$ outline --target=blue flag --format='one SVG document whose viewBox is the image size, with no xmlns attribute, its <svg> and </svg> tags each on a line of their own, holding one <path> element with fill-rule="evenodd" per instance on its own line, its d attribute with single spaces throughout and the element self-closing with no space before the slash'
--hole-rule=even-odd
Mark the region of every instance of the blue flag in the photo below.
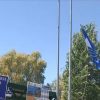
<svg viewBox="0 0 100 100">
<path fill-rule="evenodd" d="M 95 50 L 96 48 L 95 47 L 90 40 L 87 34 L 81 25 L 81 28 L 84 38 L 85 41 L 90 54 L 93 62 L 94 62 L 98 69 L 100 70 L 100 62 L 96 54 L 95 55 Z"/>
</svg>

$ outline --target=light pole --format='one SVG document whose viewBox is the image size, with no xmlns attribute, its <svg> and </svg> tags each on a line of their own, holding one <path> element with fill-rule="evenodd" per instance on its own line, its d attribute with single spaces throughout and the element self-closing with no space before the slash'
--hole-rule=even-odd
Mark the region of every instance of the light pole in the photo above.
<svg viewBox="0 0 100 100">
<path fill-rule="evenodd" d="M 58 57 L 57 60 L 58 58 L 57 69 L 57 100 L 59 100 L 59 38 L 60 26 L 60 0 L 58 0 L 58 55 L 57 53 Z"/>
<path fill-rule="evenodd" d="M 70 0 L 70 48 L 69 61 L 69 89 L 68 100 L 71 100 L 71 57 L 72 45 L 72 0 Z"/>
</svg>

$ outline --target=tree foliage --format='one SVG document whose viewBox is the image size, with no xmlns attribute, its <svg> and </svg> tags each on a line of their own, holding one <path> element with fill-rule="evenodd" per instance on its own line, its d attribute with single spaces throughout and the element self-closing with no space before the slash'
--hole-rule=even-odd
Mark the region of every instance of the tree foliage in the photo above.
<svg viewBox="0 0 100 100">
<path fill-rule="evenodd" d="M 83 37 L 82 31 L 80 29 L 80 32 L 74 34 L 73 36 L 72 51 L 71 53 L 72 57 L 72 71 L 71 69 L 72 75 L 71 73 L 72 77 L 71 76 L 72 83 L 72 90 L 71 88 L 72 99 L 70 100 L 99 100 L 100 98 L 100 72 L 93 63 L 87 48 L 86 45 L 86 44 Z M 98 31 L 95 30 L 96 25 L 94 24 L 96 23 L 90 22 L 92 23 L 83 26 L 84 29 L 86 30 L 89 37 L 93 44 L 95 45 L 96 49 L 96 53 L 99 59 L 100 59 L 100 41 L 98 41 L 97 35 Z M 65 87 L 64 92 L 64 100 L 68 100 L 68 87 L 69 69 L 68 71 L 69 67 L 69 52 L 67 55 L 66 69 L 63 73 L 63 78 Z"/>
<path fill-rule="evenodd" d="M 38 52 L 32 52 L 30 55 L 21 53 L 17 53 L 15 52 L 17 51 L 13 50 L 11 51 L 10 51 L 2 56 L 0 60 L 0 74 L 9 76 L 9 81 L 12 82 L 22 84 L 26 84 L 28 80 L 29 81 L 39 83 L 44 83 L 45 75 L 44 77 L 44 72 L 46 67 L 46 63 L 45 61 L 41 59 L 41 54 Z"/>
<path fill-rule="evenodd" d="M 61 74 L 59 77 L 59 100 L 62 100 L 64 87 L 64 84 L 63 79 Z M 53 80 L 51 84 L 47 83 L 47 84 L 50 88 L 52 91 L 56 91 L 57 83 L 57 79 Z"/>
</svg>

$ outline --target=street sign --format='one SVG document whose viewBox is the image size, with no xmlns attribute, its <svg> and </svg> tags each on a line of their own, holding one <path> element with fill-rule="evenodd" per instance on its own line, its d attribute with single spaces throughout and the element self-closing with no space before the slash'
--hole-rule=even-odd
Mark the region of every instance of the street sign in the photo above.
<svg viewBox="0 0 100 100">
<path fill-rule="evenodd" d="M 5 100 L 6 98 L 6 90 L 7 86 L 8 78 L 9 77 L 5 76 L 0 75 L 0 100 Z"/>
</svg>

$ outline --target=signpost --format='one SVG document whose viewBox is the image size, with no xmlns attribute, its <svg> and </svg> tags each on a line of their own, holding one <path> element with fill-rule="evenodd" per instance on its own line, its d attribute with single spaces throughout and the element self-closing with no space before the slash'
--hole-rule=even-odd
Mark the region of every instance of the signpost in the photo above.
<svg viewBox="0 0 100 100">
<path fill-rule="evenodd" d="M 42 85 L 40 84 L 29 82 L 27 82 L 27 99 L 25 100 L 40 100 L 41 98 L 41 91 Z"/>
<path fill-rule="evenodd" d="M 9 77 L 0 75 L 0 100 L 6 100 L 6 92 L 8 80 L 8 78 Z"/>
<path fill-rule="evenodd" d="M 49 87 L 44 85 L 30 82 L 28 82 L 27 85 L 27 99 L 25 100 L 49 100 Z"/>
</svg>

